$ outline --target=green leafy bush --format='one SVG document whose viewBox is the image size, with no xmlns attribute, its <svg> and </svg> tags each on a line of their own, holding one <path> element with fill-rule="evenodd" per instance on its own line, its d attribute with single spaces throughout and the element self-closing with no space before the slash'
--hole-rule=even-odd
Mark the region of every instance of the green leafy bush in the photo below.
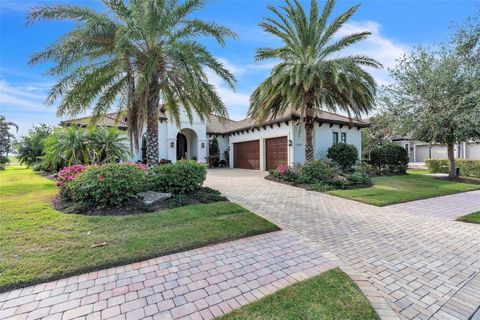
<svg viewBox="0 0 480 320">
<path fill-rule="evenodd" d="M 448 173 L 449 168 L 449 164 L 447 159 L 429 159 L 425 161 L 426 166 L 429 173 Z"/>
<path fill-rule="evenodd" d="M 358 151 L 356 147 L 351 144 L 340 143 L 332 145 L 327 152 L 327 157 L 340 166 L 343 170 L 349 170 L 357 162 L 358 158 Z"/>
<path fill-rule="evenodd" d="M 300 177 L 299 177 L 302 182 L 307 183 L 313 184 L 318 183 L 327 182 L 332 180 L 336 173 L 335 168 L 328 162 L 324 160 L 313 160 L 315 161 L 310 161 L 306 163 L 301 167 L 300 172 Z"/>
<path fill-rule="evenodd" d="M 461 176 L 465 176 L 480 177 L 480 160 L 465 160 L 461 159 L 456 161 L 457 165 L 460 169 L 460 174 Z"/>
<path fill-rule="evenodd" d="M 374 169 L 372 165 L 368 163 L 364 162 L 360 162 L 362 163 L 359 163 L 353 167 L 354 172 L 359 172 L 364 173 L 368 175 L 370 175 L 374 174 Z"/>
<path fill-rule="evenodd" d="M 353 173 L 347 177 L 349 181 L 352 185 L 364 185 L 370 183 L 370 179 L 368 174 L 361 172 L 355 172 Z"/>
<path fill-rule="evenodd" d="M 4 156 L 0 156 L 0 170 L 4 170 L 6 166 L 10 161 L 8 157 Z"/>
<path fill-rule="evenodd" d="M 165 164 L 152 169 L 150 171 L 148 176 L 150 189 L 154 191 L 177 193 L 187 193 L 199 189 L 202 185 L 206 178 L 207 168 L 206 164 L 201 164 L 195 161 L 182 160 L 172 164 Z"/>
<path fill-rule="evenodd" d="M 144 191 L 147 184 L 145 171 L 135 166 L 127 164 L 107 164 L 100 166 L 93 166 L 84 171 L 68 184 L 69 192 L 75 204 L 79 205 L 85 208 L 99 208 L 116 207 L 127 203 L 136 196 L 137 193 Z"/>
<path fill-rule="evenodd" d="M 409 160 L 407 151 L 402 147 L 398 145 L 391 143 L 375 146 L 371 151 L 370 156 L 370 162 L 377 170 L 377 174 L 405 174 L 407 169 Z"/>
</svg>

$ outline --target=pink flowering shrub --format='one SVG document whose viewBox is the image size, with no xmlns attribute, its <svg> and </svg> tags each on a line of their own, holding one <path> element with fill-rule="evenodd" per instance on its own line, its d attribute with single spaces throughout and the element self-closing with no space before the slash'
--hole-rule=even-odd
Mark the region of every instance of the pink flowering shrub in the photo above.
<svg viewBox="0 0 480 320">
<path fill-rule="evenodd" d="M 127 165 L 135 167 L 143 171 L 147 171 L 148 168 L 146 164 L 140 163 L 128 162 Z"/>
<path fill-rule="evenodd" d="M 289 170 L 289 166 L 284 164 L 279 164 L 281 165 L 278 165 L 277 169 L 278 171 L 281 175 L 285 175 Z"/>
<path fill-rule="evenodd" d="M 68 184 L 72 181 L 76 179 L 78 175 L 86 169 L 89 167 L 81 164 L 76 164 L 78 165 L 73 165 L 68 167 L 64 167 L 59 173 L 57 179 L 56 184 L 60 189 L 60 194 L 66 198 L 70 198 L 71 197 L 68 190 Z"/>
</svg>

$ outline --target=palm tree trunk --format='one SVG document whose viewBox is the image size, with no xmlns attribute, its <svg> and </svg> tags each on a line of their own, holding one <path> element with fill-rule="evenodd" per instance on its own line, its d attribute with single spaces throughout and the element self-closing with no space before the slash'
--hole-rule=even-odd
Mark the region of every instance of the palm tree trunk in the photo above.
<svg viewBox="0 0 480 320">
<path fill-rule="evenodd" d="M 159 95 L 158 84 L 156 80 L 151 86 L 147 100 L 147 135 L 146 139 L 147 147 L 146 153 L 148 166 L 152 166 L 157 164 L 159 159 L 158 131 L 159 109 Z"/>
<path fill-rule="evenodd" d="M 454 153 L 454 144 L 452 143 L 448 143 L 447 145 L 447 149 L 449 164 L 449 177 L 452 178 L 456 177 L 456 167 Z"/>
<path fill-rule="evenodd" d="M 305 162 L 309 162 L 314 160 L 313 136 L 314 124 L 314 105 L 313 101 L 314 97 L 312 92 L 306 93 L 305 101 L 306 105 L 305 116 L 305 129 L 306 133 L 305 140 Z"/>
</svg>

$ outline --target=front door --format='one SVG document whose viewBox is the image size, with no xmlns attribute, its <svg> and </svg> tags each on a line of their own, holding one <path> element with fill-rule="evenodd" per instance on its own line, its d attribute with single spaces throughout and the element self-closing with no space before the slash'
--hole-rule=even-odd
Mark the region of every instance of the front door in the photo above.
<svg viewBox="0 0 480 320">
<path fill-rule="evenodd" d="M 177 160 L 186 159 L 187 147 L 187 141 L 186 137 L 182 133 L 178 133 L 177 136 L 177 144 L 176 142 L 177 150 L 176 149 L 177 156 Z"/>
</svg>

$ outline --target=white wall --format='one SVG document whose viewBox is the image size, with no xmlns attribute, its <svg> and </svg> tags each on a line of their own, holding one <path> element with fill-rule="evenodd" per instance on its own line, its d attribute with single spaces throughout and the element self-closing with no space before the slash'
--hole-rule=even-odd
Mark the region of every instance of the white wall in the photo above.
<svg viewBox="0 0 480 320">
<path fill-rule="evenodd" d="M 480 160 L 480 141 L 479 143 L 471 142 L 472 143 L 468 143 L 464 144 L 466 145 L 465 149 L 466 157 L 464 158 L 471 160 Z"/>
<path fill-rule="evenodd" d="M 233 144 L 238 142 L 242 142 L 256 140 L 260 140 L 260 170 L 265 170 L 265 139 L 286 136 L 288 140 L 292 140 L 292 127 L 285 124 L 286 123 L 281 123 L 279 128 L 277 124 L 274 124 L 272 129 L 268 124 L 265 129 L 261 128 L 260 129 L 250 130 L 250 133 L 244 132 L 243 134 L 239 133 L 235 135 L 230 135 L 229 141 L 230 147 L 230 167 L 233 167 L 234 156 L 233 155 Z M 292 166 L 293 160 L 293 147 L 289 146 L 288 149 L 288 164 Z"/>
<path fill-rule="evenodd" d="M 346 125 L 343 126 L 335 124 L 330 128 L 330 124 L 323 123 L 320 127 L 317 123 L 314 128 L 314 154 L 316 159 L 327 159 L 327 153 L 328 149 L 333 145 L 333 132 L 338 132 L 338 141 L 341 142 L 341 133 L 346 133 L 346 143 L 354 145 L 358 150 L 359 155 L 359 159 L 361 159 L 361 131 L 356 127 L 352 127 L 351 129 Z"/>
<path fill-rule="evenodd" d="M 198 116 L 194 116 L 191 124 L 184 112 L 181 116 L 180 128 L 170 121 L 166 120 L 159 122 L 158 138 L 159 144 L 159 159 L 168 159 L 176 163 L 176 144 L 177 134 L 183 129 L 189 129 L 195 132 L 195 134 L 188 130 L 184 130 L 188 145 L 187 150 L 189 158 L 196 156 L 199 162 L 205 162 L 207 153 L 208 143 L 206 132 L 206 126 L 205 122 L 201 121 Z M 141 147 L 136 153 L 135 149 L 131 160 L 134 161 L 141 160 Z M 146 132 L 146 126 L 145 126 L 143 132 Z"/>
</svg>

